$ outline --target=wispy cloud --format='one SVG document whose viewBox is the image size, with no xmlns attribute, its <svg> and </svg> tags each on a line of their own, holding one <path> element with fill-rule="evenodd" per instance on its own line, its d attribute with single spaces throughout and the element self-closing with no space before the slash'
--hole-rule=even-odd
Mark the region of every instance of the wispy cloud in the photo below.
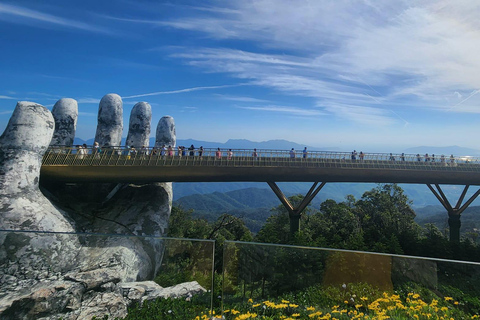
<svg viewBox="0 0 480 320">
<path fill-rule="evenodd" d="M 175 94 L 191 92 L 196 91 L 206 90 L 219 89 L 235 87 L 247 85 L 249 85 L 245 83 L 241 83 L 243 84 L 227 85 L 213 86 L 195 87 L 176 90 L 168 91 L 161 91 L 150 93 L 134 95 L 122 97 L 124 99 L 136 98 L 141 97 L 160 95 Z"/>
<path fill-rule="evenodd" d="M 101 99 L 91 98 L 79 98 L 78 100 L 77 98 L 77 103 L 82 104 L 99 104 L 100 100 Z"/>
<path fill-rule="evenodd" d="M 268 106 L 239 106 L 238 108 L 242 109 L 260 111 L 282 113 L 299 116 L 321 116 L 327 114 L 317 109 L 305 109 L 293 107 L 283 106 L 270 105 Z"/>
<path fill-rule="evenodd" d="M 215 94 L 215 96 L 220 98 L 224 100 L 236 101 L 238 102 L 257 103 L 266 103 L 271 102 L 268 100 L 255 98 L 247 96 L 236 96 L 220 94 Z"/>
<path fill-rule="evenodd" d="M 259 0 L 254 3 L 246 0 L 227 4 L 217 2 L 219 11 L 208 6 L 203 15 L 193 14 L 165 20 L 163 24 L 174 28 L 202 33 L 214 39 L 240 39 L 250 41 L 262 49 L 262 54 L 226 48 L 178 48 L 172 57 L 182 59 L 190 65 L 203 68 L 208 72 L 223 72 L 242 79 L 250 79 L 254 85 L 270 88 L 286 95 L 299 95 L 316 99 L 318 105 L 328 106 L 324 110 L 330 112 L 355 114 L 355 121 L 365 121 L 371 125 L 381 114 L 381 123 L 390 123 L 395 117 L 407 125 L 409 123 L 394 111 L 385 111 L 407 98 L 411 107 L 432 109 L 444 111 L 454 105 L 453 112 L 477 112 L 460 101 L 449 102 L 454 92 L 470 92 L 480 87 L 480 61 L 476 54 L 480 45 L 480 22 L 477 18 L 480 11 L 480 4 L 474 1 L 466 0 L 460 5 L 444 0 L 377 2 L 366 1 L 362 2 L 338 1 L 327 4 L 323 2 L 310 2 L 305 6 L 293 1 Z M 359 112 L 369 112 L 371 117 L 360 117 Z M 265 48 L 271 49 L 282 54 L 265 52 Z"/>
<path fill-rule="evenodd" d="M 15 100 L 15 98 L 9 96 L 1 95 L 0 94 L 0 99 L 8 99 Z"/>
<path fill-rule="evenodd" d="M 93 25 L 90 23 L 85 23 L 71 19 L 67 19 L 47 13 L 16 5 L 0 3 L 0 19 L 9 21 L 15 23 L 26 24 L 34 22 L 38 25 L 55 25 L 67 28 L 76 29 L 91 32 L 109 34 L 110 31 L 102 27 Z"/>
<path fill-rule="evenodd" d="M 342 105 L 331 105 L 324 108 L 331 113 L 336 115 L 340 118 L 361 124 L 366 124 L 374 126 L 385 126 L 394 124 L 394 119 L 389 115 L 387 111 L 379 109 L 362 106 Z"/>
</svg>

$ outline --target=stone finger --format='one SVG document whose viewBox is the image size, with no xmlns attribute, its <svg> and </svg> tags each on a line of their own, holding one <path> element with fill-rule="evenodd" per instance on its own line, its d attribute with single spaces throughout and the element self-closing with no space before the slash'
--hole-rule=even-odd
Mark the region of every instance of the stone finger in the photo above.
<svg viewBox="0 0 480 320">
<path fill-rule="evenodd" d="M 176 143 L 176 134 L 174 118 L 170 116 L 164 116 L 159 120 L 156 131 L 156 138 L 155 147 L 170 146 L 175 147 Z"/>
<path fill-rule="evenodd" d="M 138 148 L 145 146 L 149 147 L 149 138 L 151 130 L 151 123 L 152 113 L 150 104 L 146 102 L 138 102 L 133 108 L 130 115 L 129 124 L 129 129 L 126 141 L 126 146 L 132 146 Z"/>
<path fill-rule="evenodd" d="M 116 94 L 106 94 L 101 100 L 99 105 L 97 129 L 95 137 L 95 141 L 98 142 L 101 147 L 120 146 L 123 129 L 123 103 L 121 97 Z"/>
<path fill-rule="evenodd" d="M 52 146 L 63 146 L 72 147 L 75 135 L 78 115 L 78 105 L 76 100 L 69 98 L 62 98 L 56 102 L 52 110 L 52 113 L 55 120 L 55 129 L 52 140 L 50 144 Z"/>
</svg>

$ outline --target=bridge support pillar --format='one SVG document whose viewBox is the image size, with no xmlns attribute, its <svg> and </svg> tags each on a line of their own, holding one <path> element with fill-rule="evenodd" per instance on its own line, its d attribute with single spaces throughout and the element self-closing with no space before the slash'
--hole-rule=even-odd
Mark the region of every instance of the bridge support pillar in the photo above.
<svg viewBox="0 0 480 320">
<path fill-rule="evenodd" d="M 290 229 L 291 235 L 300 230 L 300 218 L 303 211 L 310 203 L 326 183 L 322 182 L 317 188 L 319 182 L 315 182 L 300 203 L 294 206 L 283 193 L 275 182 L 267 182 L 273 191 L 287 210 L 289 214 L 290 225 Z"/>
<path fill-rule="evenodd" d="M 469 185 L 466 185 L 461 195 L 458 200 L 454 208 L 452 206 L 446 197 L 443 191 L 439 185 L 435 183 L 436 191 L 431 184 L 427 184 L 428 187 L 447 211 L 449 218 L 448 220 L 449 228 L 450 241 L 455 242 L 460 242 L 461 213 L 480 195 L 480 189 L 478 190 L 462 205 L 464 199 L 469 188 Z"/>
</svg>

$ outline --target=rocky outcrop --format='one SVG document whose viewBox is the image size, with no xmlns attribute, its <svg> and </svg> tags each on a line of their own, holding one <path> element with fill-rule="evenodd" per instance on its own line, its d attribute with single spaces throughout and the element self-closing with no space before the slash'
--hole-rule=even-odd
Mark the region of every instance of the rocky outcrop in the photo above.
<svg viewBox="0 0 480 320">
<path fill-rule="evenodd" d="M 67 274 L 63 280 L 47 279 L 41 282 L 27 281 L 21 281 L 0 286 L 0 313 L 3 320 L 18 320 L 22 319 L 49 320 L 59 319 L 70 320 L 82 320 L 95 318 L 102 319 L 106 314 L 113 318 L 124 318 L 127 314 L 127 308 L 134 303 L 142 304 L 146 301 L 170 298 L 182 298 L 189 299 L 194 295 L 206 292 L 204 288 L 194 281 L 170 287 L 164 288 L 152 281 L 134 282 L 120 282 L 117 276 L 107 269 L 88 273 Z"/>
<path fill-rule="evenodd" d="M 163 236 L 168 224 L 172 199 L 171 183 L 140 185 L 117 184 L 40 185 L 39 176 L 42 157 L 49 144 L 70 144 L 75 131 L 76 103 L 73 99 L 61 99 L 55 106 L 55 119 L 47 109 L 40 105 L 28 102 L 19 102 L 5 131 L 0 138 L 0 229 L 23 230 L 23 232 L 0 232 L 0 319 L 56 319 L 61 316 L 65 319 L 89 319 L 94 315 L 101 317 L 106 314 L 116 317 L 124 316 L 128 305 L 133 300 L 124 295 L 119 283 L 152 279 L 158 270 L 163 252 L 163 241 L 156 237 L 103 236 L 81 236 L 75 233 L 82 232 L 144 236 Z M 117 94 L 108 94 L 100 101 L 96 140 L 108 153 L 108 147 L 120 145 L 123 122 L 122 100 Z M 147 103 L 139 103 L 131 114 L 139 119 L 130 122 L 129 136 L 140 141 L 147 141 L 150 130 L 151 108 Z M 162 140 L 175 144 L 175 130 L 173 118 L 167 117 L 167 121 L 160 121 L 156 132 L 162 132 Z M 142 131 L 139 127 L 142 123 L 147 129 Z"/>
</svg>

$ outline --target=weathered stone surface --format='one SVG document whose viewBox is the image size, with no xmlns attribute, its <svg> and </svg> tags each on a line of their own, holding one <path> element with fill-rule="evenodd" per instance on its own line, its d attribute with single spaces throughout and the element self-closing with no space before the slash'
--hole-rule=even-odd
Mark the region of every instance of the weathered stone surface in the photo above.
<svg viewBox="0 0 480 320">
<path fill-rule="evenodd" d="M 133 302 L 140 302 L 141 298 L 144 296 L 163 289 L 163 287 L 152 281 L 145 281 L 141 282 L 128 282 L 120 283 L 118 286 L 123 295 L 123 296 L 127 298 Z"/>
<path fill-rule="evenodd" d="M 39 176 L 42 157 L 51 140 L 54 129 L 54 120 L 50 112 L 44 107 L 35 103 L 22 101 L 17 103 L 17 105 L 4 132 L 0 138 L 0 194 L 6 194 L 25 193 L 26 191 L 38 189 Z"/>
<path fill-rule="evenodd" d="M 99 105 L 97 129 L 95 137 L 95 141 L 99 143 L 101 147 L 120 146 L 123 129 L 123 103 L 120 96 L 116 94 L 106 94 L 101 100 Z"/>
<path fill-rule="evenodd" d="M 77 119 L 78 117 L 78 105 L 76 100 L 68 98 L 62 98 L 56 102 L 52 110 L 52 114 L 54 118 L 55 122 L 55 129 L 50 145 L 55 146 L 72 146 L 75 136 Z"/>
<path fill-rule="evenodd" d="M 53 281 L 47 280 L 45 281 L 37 281 L 33 284 L 20 281 L 17 284 L 15 290 L 10 290 L 7 296 L 0 299 L 0 313 L 3 319 L 7 320 L 12 319 L 37 319 L 41 317 L 50 316 L 55 317 L 56 314 L 61 314 L 81 307 L 81 296 L 85 290 L 83 286 L 73 282 Z"/>
<path fill-rule="evenodd" d="M 179 284 L 174 286 L 160 289 L 152 291 L 142 298 L 141 302 L 143 302 L 160 298 L 171 298 L 188 297 L 193 295 L 200 294 L 206 292 L 206 289 L 200 286 L 197 281 L 188 282 Z"/>
<path fill-rule="evenodd" d="M 117 284 L 120 280 L 119 275 L 117 270 L 110 268 L 100 268 L 89 271 L 74 273 L 70 273 L 65 275 L 65 279 L 74 281 L 82 283 L 86 288 L 88 290 L 99 287 L 104 284 L 112 282 Z"/>
<path fill-rule="evenodd" d="M 159 120 L 156 131 L 156 138 L 155 147 L 162 147 L 162 145 L 175 147 L 176 143 L 176 132 L 175 125 L 173 117 L 169 116 L 164 116 Z"/>
<path fill-rule="evenodd" d="M 59 319 L 82 320 L 96 318 L 100 319 L 106 316 L 124 318 L 127 314 L 127 308 L 134 303 L 142 303 L 147 300 L 162 299 L 170 297 L 184 297 L 188 298 L 207 291 L 194 281 L 164 288 L 152 281 L 121 283 L 115 284 L 111 282 L 100 285 L 100 281 L 88 290 L 83 283 L 73 280 L 53 280 L 47 279 L 42 281 L 34 280 L 16 282 L 14 287 L 5 290 L 5 286 L 0 287 L 0 314 L 2 320 L 55 320 Z M 106 285 L 110 290 L 103 290 Z"/>
<path fill-rule="evenodd" d="M 130 115 L 129 124 L 129 129 L 126 141 L 126 145 L 136 147 L 134 148 L 139 149 L 144 146 L 149 147 L 149 140 L 151 129 L 151 123 L 152 113 L 150 104 L 146 102 L 138 102 L 133 108 Z"/>
</svg>

